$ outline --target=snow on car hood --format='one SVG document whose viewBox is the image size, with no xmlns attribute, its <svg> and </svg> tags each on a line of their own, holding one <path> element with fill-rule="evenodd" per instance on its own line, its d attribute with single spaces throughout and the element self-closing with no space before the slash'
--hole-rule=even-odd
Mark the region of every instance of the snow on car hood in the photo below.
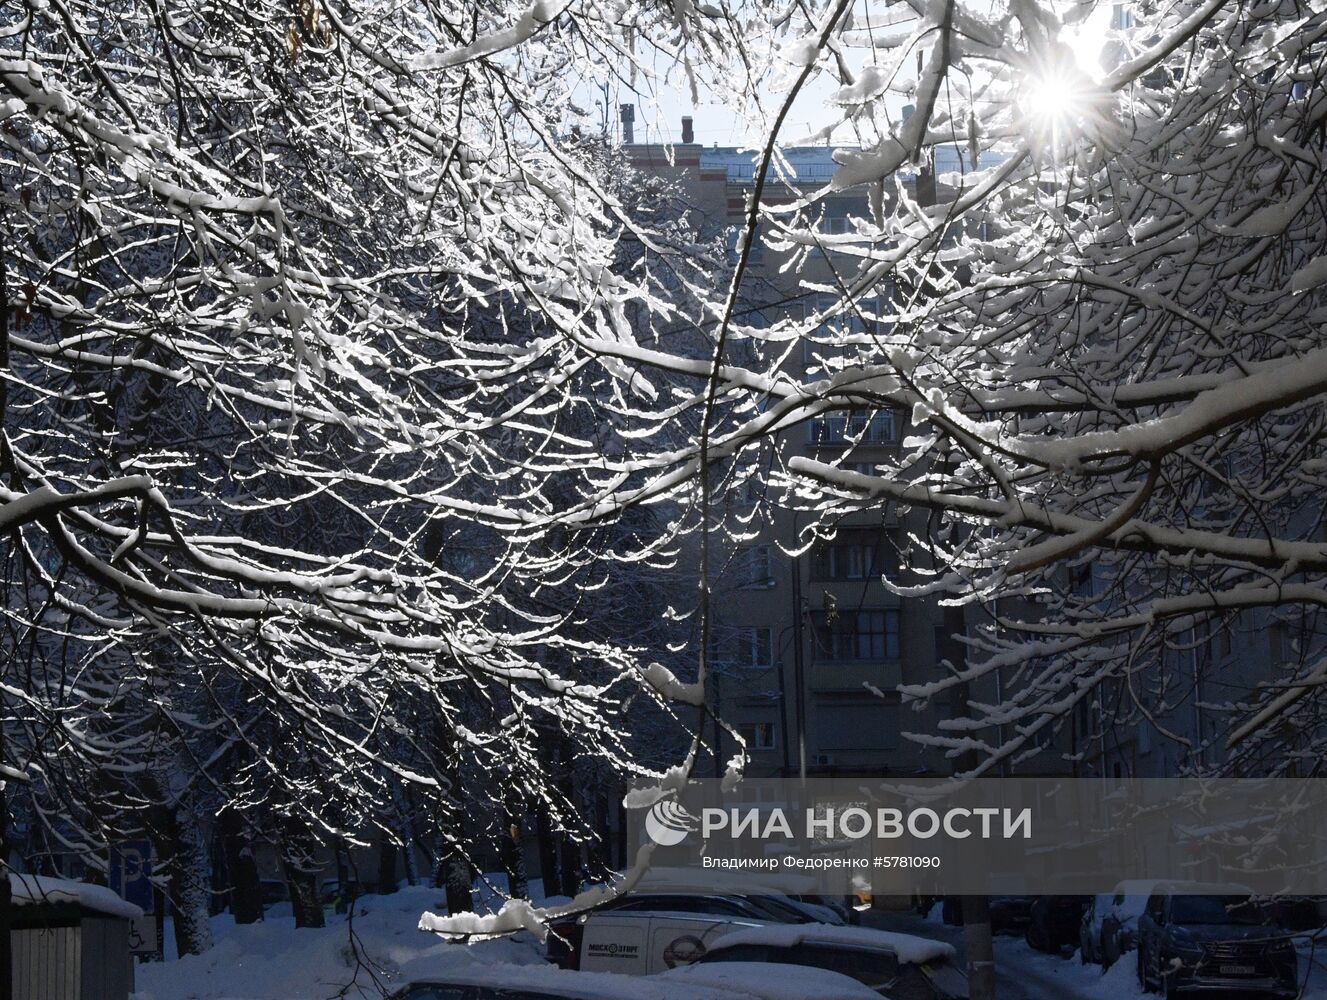
<svg viewBox="0 0 1327 1000">
<path fill-rule="evenodd" d="M 762 945 L 776 947 L 793 947 L 806 942 L 829 944 L 845 947 L 887 949 L 894 952 L 900 962 L 919 964 L 940 960 L 952 960 L 956 953 L 954 947 L 947 943 L 912 935 L 860 927 L 816 924 L 797 924 L 793 925 L 771 925 L 744 929 L 725 935 L 711 946 L 712 951 L 740 945 Z"/>
</svg>

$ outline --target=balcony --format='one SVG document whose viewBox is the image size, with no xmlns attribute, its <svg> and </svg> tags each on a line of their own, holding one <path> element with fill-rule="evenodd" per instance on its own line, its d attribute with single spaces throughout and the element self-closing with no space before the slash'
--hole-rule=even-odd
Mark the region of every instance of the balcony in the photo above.
<svg viewBox="0 0 1327 1000">
<path fill-rule="evenodd" d="M 884 660 L 879 661 L 850 661 L 846 662 L 826 661 L 814 662 L 806 672 L 808 689 L 819 692 L 850 691 L 861 693 L 867 684 L 891 694 L 902 681 L 901 660 Z"/>
</svg>

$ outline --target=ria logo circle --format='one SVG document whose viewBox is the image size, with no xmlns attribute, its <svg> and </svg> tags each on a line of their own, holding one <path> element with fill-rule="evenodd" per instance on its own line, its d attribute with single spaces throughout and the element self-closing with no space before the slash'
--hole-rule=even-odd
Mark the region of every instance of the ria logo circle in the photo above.
<svg viewBox="0 0 1327 1000">
<path fill-rule="evenodd" d="M 645 821 L 646 833 L 655 844 L 666 847 L 675 846 L 681 843 L 695 827 L 693 817 L 682 807 L 670 798 L 655 803 L 646 814 Z"/>
</svg>

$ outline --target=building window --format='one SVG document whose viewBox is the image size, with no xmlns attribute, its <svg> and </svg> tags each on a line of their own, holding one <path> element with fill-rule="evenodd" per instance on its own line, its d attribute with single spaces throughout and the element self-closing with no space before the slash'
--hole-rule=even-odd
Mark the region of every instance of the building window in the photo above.
<svg viewBox="0 0 1327 1000">
<path fill-rule="evenodd" d="M 738 585 L 745 588 L 768 588 L 774 586 L 771 545 L 756 545 L 739 549 L 735 556 L 734 563 Z"/>
<path fill-rule="evenodd" d="M 735 666 L 748 669 L 772 666 L 772 645 L 770 628 L 759 626 L 737 626 L 728 628 L 719 628 L 711 638 L 710 659 L 714 664 Z"/>
<path fill-rule="evenodd" d="M 859 662 L 899 659 L 899 617 L 897 609 L 876 610 L 839 611 L 831 615 L 825 612 L 814 612 L 812 618 L 813 634 L 816 645 L 816 655 L 819 660 L 846 662 Z"/>
<path fill-rule="evenodd" d="M 776 748 L 775 725 L 770 722 L 758 722 L 754 723 L 739 724 L 737 728 L 748 750 L 772 750 Z"/>
<path fill-rule="evenodd" d="M 837 414 L 811 420 L 808 425 L 808 443 L 821 446 L 846 444 L 879 445 L 892 443 L 897 440 L 897 420 L 894 410 L 882 410 L 872 413 Z"/>
<path fill-rule="evenodd" d="M 816 579 L 831 581 L 861 581 L 878 580 L 888 572 L 886 562 L 886 541 L 884 535 L 878 530 L 864 531 L 841 531 L 834 539 L 823 542 L 815 549 L 814 570 Z"/>
</svg>

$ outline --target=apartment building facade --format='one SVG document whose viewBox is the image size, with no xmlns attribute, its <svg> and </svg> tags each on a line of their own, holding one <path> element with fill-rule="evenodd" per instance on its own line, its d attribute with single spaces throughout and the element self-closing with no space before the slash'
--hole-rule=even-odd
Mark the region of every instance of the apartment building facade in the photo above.
<svg viewBox="0 0 1327 1000">
<path fill-rule="evenodd" d="M 962 615 L 944 611 L 934 599 L 899 598 L 881 580 L 896 573 L 910 518 L 889 507 L 862 511 L 818 538 L 810 535 L 810 516 L 792 509 L 758 469 L 743 486 L 723 491 L 724 509 L 716 515 L 728 530 L 715 533 L 726 541 L 712 574 L 711 694 L 724 721 L 741 735 L 750 757 L 748 775 L 946 775 L 954 762 L 904 737 L 907 730 L 933 731 L 938 719 L 965 711 L 959 697 L 921 707 L 901 702 L 899 684 L 935 681 L 962 658 L 962 646 L 950 637 L 968 627 Z M 683 119 L 681 144 L 623 144 L 632 167 L 670 182 L 702 236 L 725 238 L 733 259 L 755 183 L 756 154 L 736 148 L 695 144 L 690 119 Z M 814 287 L 832 286 L 837 262 L 832 248 L 815 248 L 792 266 L 762 241 L 753 246 L 738 314 L 753 326 L 820 314 L 835 297 Z M 841 413 L 815 420 L 769 444 L 768 461 L 781 463 L 798 454 L 869 467 L 897 450 L 905 433 L 906 414 L 887 409 Z M 783 149 L 784 167 L 767 179 L 762 204 L 784 207 L 825 186 L 835 169 L 833 147 Z M 816 228 L 827 236 L 852 231 L 854 218 L 870 218 L 868 192 L 860 188 L 820 197 L 815 202 Z M 824 347 L 809 339 L 784 351 L 783 370 L 798 380 L 823 376 Z M 731 736 L 717 725 L 709 737 L 717 747 L 716 766 L 737 751 Z M 936 172 L 961 169 L 962 151 L 944 149 Z M 902 177 L 905 188 L 915 189 L 915 177 Z"/>
</svg>

